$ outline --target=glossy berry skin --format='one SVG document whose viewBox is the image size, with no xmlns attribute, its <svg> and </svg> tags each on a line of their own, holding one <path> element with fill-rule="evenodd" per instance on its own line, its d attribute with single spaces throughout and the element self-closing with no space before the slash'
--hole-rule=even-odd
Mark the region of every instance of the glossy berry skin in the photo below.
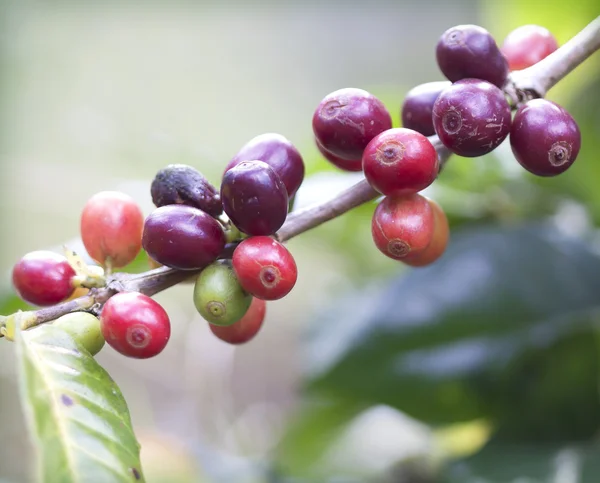
<svg viewBox="0 0 600 483">
<path fill-rule="evenodd" d="M 249 238 L 243 241 L 236 247 L 232 259 L 233 268 L 240 283 L 244 290 L 256 297 L 265 300 L 279 300 L 291 291 L 297 280 L 297 267 L 294 259 L 290 252 L 280 243 L 269 237 L 260 236 Z"/>
<path fill-rule="evenodd" d="M 433 106 L 442 91 L 452 84 L 448 81 L 436 81 L 422 84 L 413 88 L 407 93 L 402 106 L 401 113 L 402 124 L 404 128 L 411 129 L 420 133 L 427 137 L 435 134 L 435 129 L 433 124 L 432 115 Z"/>
<path fill-rule="evenodd" d="M 430 265 L 439 259 L 445 251 L 449 240 L 450 230 L 447 216 L 443 210 L 434 200 L 427 199 L 433 211 L 435 224 L 431 242 L 428 247 L 421 251 L 407 256 L 402 259 L 402 262 L 413 267 L 420 267 Z"/>
<path fill-rule="evenodd" d="M 269 165 L 278 175 L 285 186 L 290 199 L 296 193 L 304 178 L 305 168 L 302 157 L 299 152 L 289 140 L 280 134 L 272 133 L 267 133 L 255 137 L 245 144 L 229 163 L 226 168 L 225 172 L 244 161 L 250 161 L 257 160 L 262 161 Z"/>
<path fill-rule="evenodd" d="M 436 131 L 442 143 L 454 153 L 466 157 L 478 157 L 493 151 L 507 136 L 510 130 L 511 122 L 511 109 L 502 91 L 490 83 L 476 79 L 465 79 L 455 83 L 443 91 L 435 102 L 433 110 L 433 120 Z"/>
<path fill-rule="evenodd" d="M 183 205 L 168 205 L 156 209 L 147 218 L 144 226 L 143 237 L 143 246 L 149 256 L 157 262 L 168 267 L 184 270 L 194 270 L 203 268 L 215 261 L 225 246 L 225 236 L 221 225 L 212 217 L 199 209 Z"/>
<path fill-rule="evenodd" d="M 288 196 L 285 186 L 279 177 L 271 167 L 262 161 L 244 161 L 226 172 L 223 178 L 221 186 L 221 197 L 225 213 L 239 230 L 249 235 L 272 235 L 284 224 L 288 210 Z"/>
<path fill-rule="evenodd" d="M 173 204 L 183 204 L 197 208 L 214 217 L 219 216 L 222 212 L 222 206 L 218 190 L 198 171 L 193 167 L 181 164 L 171 164 L 160 170 L 156 175 L 151 185 L 151 194 L 153 202 L 157 207 Z"/>
<path fill-rule="evenodd" d="M 376 246 L 384 255 L 397 260 L 402 260 L 406 257 L 424 251 L 432 242 L 435 224 L 434 212 L 426 198 L 418 194 L 405 196 L 386 197 L 377 207 L 372 218 L 372 236 Z"/>
<path fill-rule="evenodd" d="M 339 158 L 351 161 L 361 159 L 365 147 L 376 135 L 392 127 L 392 121 L 389 113 L 383 103 L 369 92 L 355 88 L 344 88 L 331 93 L 321 101 L 314 113 L 312 123 L 315 136 L 318 142 L 326 151 Z"/>
<path fill-rule="evenodd" d="M 549 55 L 553 52 L 558 49 L 558 44 L 555 38 L 550 31 L 543 27 L 536 25 L 524 25 L 510 32 L 505 39 L 501 50 L 508 62 L 510 71 L 522 70 L 535 64 Z"/>
<path fill-rule="evenodd" d="M 315 139 L 316 146 L 323 157 L 336 167 L 345 171 L 352 172 L 357 172 L 362 170 L 362 159 L 348 160 L 340 158 L 334 155 L 326 150 L 319 144 L 318 140 Z"/>
<path fill-rule="evenodd" d="M 211 324 L 226 326 L 234 324 L 240 320 L 247 311 L 252 301 L 252 296 L 243 290 L 232 268 L 229 264 L 217 262 L 212 264 L 203 270 L 198 276 L 194 288 L 194 304 L 201 316 Z"/>
<path fill-rule="evenodd" d="M 86 349 L 92 356 L 97 354 L 105 346 L 105 340 L 101 330 L 101 325 L 98 318 L 88 312 L 73 312 L 60 317 L 53 322 L 52 325 L 60 328 L 71 335 L 75 341 Z"/>
<path fill-rule="evenodd" d="M 81 216 L 80 225 L 82 241 L 90 257 L 103 266 L 110 264 L 114 268 L 123 267 L 133 261 L 141 249 L 141 242 L 144 219 L 143 213 L 137 203 L 129 196 L 121 192 L 104 191 L 92 196 L 85 205 Z"/>
<path fill-rule="evenodd" d="M 423 190 L 431 184 L 437 176 L 439 168 L 437 152 L 429 140 L 418 132 L 404 128 L 396 128 L 385 131 L 374 138 L 367 146 L 364 152 L 362 160 L 364 173 L 367 180 L 372 187 L 385 195 L 397 195 L 414 193 Z"/>
<path fill-rule="evenodd" d="M 581 135 L 577 123 L 569 113 L 562 107 L 550 101 L 543 99 L 535 99 L 528 102 L 518 110 L 514 118 L 510 134 L 510 142 L 513 153 L 518 162 L 527 170 L 535 175 L 547 177 L 555 176 L 564 172 L 573 164 L 579 152 L 581 144 Z"/>
<path fill-rule="evenodd" d="M 266 313 L 266 301 L 254 297 L 249 308 L 242 318 L 232 325 L 226 326 L 220 326 L 213 324 L 209 324 L 210 329 L 214 335 L 223 341 L 234 345 L 238 345 L 246 343 L 255 337 L 262 326 Z"/>
<path fill-rule="evenodd" d="M 441 71 L 452 82 L 467 78 L 475 78 L 487 81 L 501 88 L 508 77 L 508 63 L 498 47 L 494 39 L 486 29 L 475 25 L 460 25 L 449 29 L 442 35 L 436 46 L 436 58 Z"/>
<path fill-rule="evenodd" d="M 138 292 L 120 292 L 109 299 L 105 304 L 100 315 L 102 333 L 106 341 L 113 349 L 126 356 L 140 359 L 144 359 L 156 356 L 165 348 L 169 340 L 171 331 L 169 318 L 163 307 L 151 298 Z"/>
<path fill-rule="evenodd" d="M 66 300 L 75 290 L 72 280 L 76 274 L 64 256 L 48 251 L 35 251 L 27 254 L 13 267 L 12 278 L 13 285 L 19 296 L 28 303 L 39 306 L 51 306 Z"/>
</svg>

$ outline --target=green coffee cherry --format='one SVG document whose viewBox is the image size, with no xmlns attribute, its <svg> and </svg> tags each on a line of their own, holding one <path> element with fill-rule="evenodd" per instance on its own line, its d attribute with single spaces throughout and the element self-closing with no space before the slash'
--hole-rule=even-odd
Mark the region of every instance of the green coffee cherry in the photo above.
<svg viewBox="0 0 600 483">
<path fill-rule="evenodd" d="M 210 323 L 221 326 L 232 325 L 243 317 L 247 311 L 252 300 L 252 296 L 244 291 L 240 285 L 231 266 L 221 262 L 216 262 L 207 267 L 199 274 L 194 287 L 194 303 L 200 315 Z"/>
<path fill-rule="evenodd" d="M 102 334 L 99 319 L 93 315 L 87 312 L 74 312 L 60 317 L 51 324 L 60 328 L 72 336 L 75 341 L 83 346 L 92 356 L 97 354 L 104 347 L 105 340 Z"/>
</svg>

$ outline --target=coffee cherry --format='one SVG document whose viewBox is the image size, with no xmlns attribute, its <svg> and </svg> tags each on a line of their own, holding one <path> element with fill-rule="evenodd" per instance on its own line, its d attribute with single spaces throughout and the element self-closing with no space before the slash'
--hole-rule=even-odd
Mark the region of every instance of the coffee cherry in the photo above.
<svg viewBox="0 0 600 483">
<path fill-rule="evenodd" d="M 225 172 L 244 161 L 251 161 L 255 160 L 262 161 L 269 165 L 277 174 L 285 186 L 288 194 L 289 199 L 296 193 L 304 178 L 305 168 L 302 157 L 299 152 L 290 141 L 280 134 L 272 133 L 267 133 L 254 138 L 244 145 L 232 160 L 227 165 Z"/>
<path fill-rule="evenodd" d="M 508 77 L 508 66 L 507 62 L 490 33 L 482 27 L 474 25 L 460 25 L 449 29 L 441 36 L 436 48 L 436 55 L 438 64 L 443 74 L 452 82 L 467 78 L 474 78 L 487 81 L 501 88 Z"/>
<path fill-rule="evenodd" d="M 253 298 L 249 308 L 242 318 L 233 324 L 228 326 L 220 326 L 213 324 L 209 324 L 210 329 L 215 336 L 225 342 L 236 345 L 242 344 L 248 342 L 256 336 L 262 326 L 266 313 L 266 301 L 257 298 Z"/>
<path fill-rule="evenodd" d="M 513 153 L 518 162 L 527 170 L 535 175 L 548 177 L 555 176 L 564 172 L 571 166 L 577 157 L 581 144 L 581 135 L 577 123 L 569 113 L 562 107 L 550 101 L 543 99 L 535 99 L 528 102 L 518 110 L 514 118 L 510 134 L 510 142 Z"/>
<path fill-rule="evenodd" d="M 443 144 L 453 152 L 463 157 L 479 157 L 492 151 L 506 138 L 510 130 L 511 120 L 511 109 L 502 91 L 490 83 L 476 79 L 465 79 L 455 83 L 443 91 L 435 102 L 433 109 L 433 119 L 436 132 Z"/>
<path fill-rule="evenodd" d="M 93 356 L 97 354 L 105 346 L 105 340 L 101 330 L 101 325 L 99 319 L 90 313 L 86 312 L 74 312 L 60 317 L 53 322 L 52 325 L 58 327 L 66 332 L 70 335 Z"/>
<path fill-rule="evenodd" d="M 210 323 L 223 326 L 232 325 L 241 319 L 247 311 L 252 301 L 252 296 L 243 290 L 232 268 L 229 264 L 217 262 L 210 265 L 199 274 L 194 287 L 194 303 L 201 316 Z"/>
<path fill-rule="evenodd" d="M 392 121 L 389 113 L 382 102 L 370 93 L 361 89 L 351 88 L 345 88 L 331 93 L 324 98 L 317 108 L 313 116 L 313 130 L 318 143 L 328 152 L 339 158 L 352 161 L 361 159 L 364 148 L 376 135 L 392 127 Z"/>
<path fill-rule="evenodd" d="M 204 268 L 218 258 L 225 245 L 225 236 L 221 225 L 212 217 L 199 209 L 183 205 L 167 205 L 153 211 L 146 220 L 143 233 L 143 246 L 149 256 L 162 265 L 182 270 L 194 270 Z"/>
<path fill-rule="evenodd" d="M 75 288 L 72 282 L 75 272 L 64 256 L 48 251 L 36 251 L 26 254 L 14 267 L 12 273 L 12 281 L 15 289 L 21 298 L 28 303 L 39 306 L 50 306 L 62 302 L 72 294 Z"/>
<path fill-rule="evenodd" d="M 181 204 L 191 206 L 199 209 L 214 217 L 218 216 L 223 212 L 219 194 L 215 187 L 198 171 L 193 167 L 181 164 L 171 164 L 160 170 L 156 175 L 151 185 L 151 194 L 153 202 L 157 207 L 173 204 Z"/>
<path fill-rule="evenodd" d="M 362 160 L 364 173 L 367 180 L 372 187 L 385 195 L 404 194 L 414 193 L 423 190 L 433 182 L 437 176 L 439 167 L 437 153 L 430 141 L 423 135 L 413 130 L 402 128 L 396 128 L 385 131 L 374 138 L 367 146 L 364 152 Z"/>
<path fill-rule="evenodd" d="M 431 264 L 441 257 L 445 251 L 448 243 L 450 232 L 448 220 L 446 215 L 442 208 L 434 201 L 427 199 L 433 211 L 434 217 L 434 229 L 431 242 L 427 248 L 419 252 L 407 255 L 406 257 L 402 258 L 402 262 L 410 266 L 417 267 L 425 266 Z"/>
<path fill-rule="evenodd" d="M 80 226 L 83 243 L 90 257 L 103 266 L 110 266 L 114 268 L 124 267 L 135 259 L 141 248 L 141 242 L 144 219 L 141 209 L 131 197 L 119 192 L 104 191 L 92 196 L 85 205 L 82 213 Z"/>
<path fill-rule="evenodd" d="M 270 235 L 275 233 L 283 224 L 286 218 L 288 209 L 288 196 L 285 186 L 279 177 L 271 167 L 262 161 L 244 161 L 226 172 L 223 178 L 221 188 L 221 194 L 224 210 L 234 225 L 241 231 L 250 235 Z"/>
<path fill-rule="evenodd" d="M 362 159 L 350 160 L 342 159 L 334 155 L 326 150 L 319 144 L 318 140 L 315 140 L 318 149 L 325 159 L 340 169 L 351 172 L 357 172 L 362 170 Z"/>
<path fill-rule="evenodd" d="M 257 298 L 268 300 L 277 300 L 288 294 L 295 285 L 297 278 L 297 268 L 293 256 L 282 244 L 269 237 L 263 236 L 249 238 L 243 241 L 236 247 L 232 259 L 233 269 L 243 289 Z"/>
<path fill-rule="evenodd" d="M 372 235 L 376 246 L 384 255 L 397 260 L 402 260 L 409 255 L 421 252 L 429 246 L 432 240 L 435 226 L 434 212 L 426 198 L 418 194 L 403 196 L 386 197 L 377 207 L 374 213 L 372 221 Z"/>
<path fill-rule="evenodd" d="M 120 292 L 109 299 L 105 304 L 100 315 L 102 333 L 106 341 L 113 349 L 126 356 L 141 359 L 149 358 L 158 355 L 166 346 L 170 337 L 170 320 L 164 308 L 150 297 L 137 292 Z"/>
<path fill-rule="evenodd" d="M 436 81 L 422 84 L 413 88 L 407 93 L 402 106 L 401 113 L 402 124 L 404 128 L 415 130 L 425 136 L 430 136 L 435 134 L 435 130 L 432 118 L 432 112 L 433 106 L 440 93 L 446 88 L 450 86 L 452 82 L 446 81 Z"/>
<path fill-rule="evenodd" d="M 508 62 L 511 71 L 522 70 L 535 64 L 546 57 L 558 48 L 558 43 L 550 31 L 543 27 L 536 25 L 524 25 L 510 32 L 505 39 L 501 50 Z"/>
</svg>

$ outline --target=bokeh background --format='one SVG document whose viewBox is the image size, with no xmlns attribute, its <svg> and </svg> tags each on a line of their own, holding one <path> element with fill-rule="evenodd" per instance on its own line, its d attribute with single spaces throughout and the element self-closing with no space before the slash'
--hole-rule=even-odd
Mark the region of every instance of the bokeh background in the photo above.
<svg viewBox="0 0 600 483">
<path fill-rule="evenodd" d="M 518 166 L 507 145 L 479 160 L 454 157 L 428 194 L 446 209 L 452 225 L 452 243 L 444 258 L 428 269 L 410 270 L 378 253 L 371 241 L 370 222 L 374 202 L 289 242 L 299 268 L 298 285 L 286 299 L 269 304 L 265 327 L 253 342 L 236 349 L 216 340 L 194 308 L 189 284 L 176 287 L 155 297 L 170 313 L 174 332 L 168 348 L 157 358 L 145 361 L 128 360 L 107 347 L 97 357 L 124 392 L 142 448 L 144 470 L 149 482 L 252 483 L 357 482 L 529 482 L 588 483 L 600 481 L 600 466 L 595 439 L 600 422 L 598 312 L 600 308 L 600 162 L 600 58 L 598 54 L 550 92 L 549 98 L 569 108 L 581 127 L 584 146 L 574 167 L 557 179 L 534 179 Z M 11 267 L 25 252 L 66 244 L 79 250 L 78 224 L 81 207 L 98 190 L 119 190 L 136 197 L 147 215 L 152 209 L 148 185 L 156 171 L 168 163 L 190 163 L 217 184 L 225 164 L 248 139 L 266 132 L 282 133 L 301 150 L 308 174 L 297 200 L 299 206 L 325 200 L 357 180 L 357 175 L 339 173 L 320 157 L 312 141 L 311 115 L 325 94 L 343 87 L 363 87 L 383 99 L 397 123 L 403 96 L 413 85 L 443 78 L 435 63 L 434 46 L 444 30 L 457 24 L 474 23 L 486 27 L 500 43 L 509 30 L 528 23 L 544 25 L 563 43 L 600 13 L 595 0 L 573 2 L 393 1 L 108 1 L 98 2 L 5 0 L 0 7 L 0 187 L 2 226 L 0 313 L 7 314 L 17 307 L 9 281 Z M 27 437 L 15 373 L 13 344 L 0 340 L 0 482 L 34 481 L 35 450 Z M 130 270 L 146 270 L 143 256 Z"/>
</svg>

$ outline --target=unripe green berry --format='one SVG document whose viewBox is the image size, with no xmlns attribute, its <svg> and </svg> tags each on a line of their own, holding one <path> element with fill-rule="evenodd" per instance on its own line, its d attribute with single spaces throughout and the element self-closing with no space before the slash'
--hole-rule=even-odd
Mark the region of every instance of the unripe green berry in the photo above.
<svg viewBox="0 0 600 483">
<path fill-rule="evenodd" d="M 54 321 L 52 325 L 58 327 L 66 332 L 70 335 L 93 356 L 97 354 L 104 346 L 105 340 L 102 334 L 99 319 L 90 313 L 86 312 L 74 312 L 62 316 Z"/>
<path fill-rule="evenodd" d="M 243 290 L 231 266 L 225 263 L 217 262 L 210 265 L 199 274 L 194 287 L 194 303 L 200 315 L 210 323 L 221 326 L 226 326 L 234 324 L 244 316 L 252 302 L 252 296 Z"/>
</svg>

